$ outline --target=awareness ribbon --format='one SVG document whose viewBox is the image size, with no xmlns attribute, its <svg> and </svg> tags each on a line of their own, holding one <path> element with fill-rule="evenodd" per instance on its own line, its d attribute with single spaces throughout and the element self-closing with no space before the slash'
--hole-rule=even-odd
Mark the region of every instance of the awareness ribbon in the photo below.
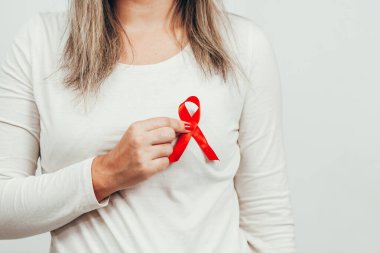
<svg viewBox="0 0 380 253">
<path fill-rule="evenodd" d="M 184 151 L 189 142 L 192 136 L 196 141 L 209 160 L 219 160 L 219 159 L 213 150 L 208 143 L 206 139 L 198 125 L 200 118 L 200 104 L 199 99 L 195 96 L 190 96 L 183 102 L 179 106 L 178 113 L 181 120 L 186 121 L 190 123 L 194 126 L 190 133 L 182 133 L 178 138 L 178 140 L 173 148 L 173 152 L 169 157 L 169 162 L 172 163 L 178 160 Z M 192 102 L 198 106 L 197 111 L 191 116 L 184 104 L 189 101 Z"/>
</svg>

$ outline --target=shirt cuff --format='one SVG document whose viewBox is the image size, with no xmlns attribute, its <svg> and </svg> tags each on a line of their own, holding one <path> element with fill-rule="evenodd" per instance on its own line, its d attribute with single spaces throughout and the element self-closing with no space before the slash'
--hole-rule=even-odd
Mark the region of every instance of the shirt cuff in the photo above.
<svg viewBox="0 0 380 253">
<path fill-rule="evenodd" d="M 86 212 L 103 207 L 107 206 L 109 203 L 110 198 L 111 194 L 100 202 L 97 200 L 92 182 L 92 163 L 96 156 L 92 156 L 92 157 L 86 159 L 82 161 L 83 166 L 82 171 L 82 180 L 84 195 L 83 201 L 81 207 L 82 211 Z"/>
</svg>

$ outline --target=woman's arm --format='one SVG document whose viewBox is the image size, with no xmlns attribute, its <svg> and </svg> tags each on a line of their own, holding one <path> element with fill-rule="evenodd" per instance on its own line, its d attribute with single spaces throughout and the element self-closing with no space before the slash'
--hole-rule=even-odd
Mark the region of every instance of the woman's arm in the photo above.
<svg viewBox="0 0 380 253">
<path fill-rule="evenodd" d="M 96 198 L 93 188 L 91 167 L 94 156 L 78 162 L 52 173 L 35 176 L 37 162 L 40 152 L 39 146 L 40 122 L 39 113 L 34 98 L 32 83 L 32 53 L 34 43 L 38 43 L 37 27 L 42 23 L 38 14 L 21 28 L 15 37 L 10 51 L 3 61 L 0 71 L 0 239 L 12 239 L 30 236 L 56 229 L 68 223 L 82 214 L 107 205 L 110 197 L 108 197 L 99 203 Z"/>
<path fill-rule="evenodd" d="M 241 162 L 234 180 L 240 206 L 240 227 L 244 231 L 251 250 L 256 253 L 295 253 L 294 226 L 293 217 L 288 186 L 286 155 L 284 147 L 282 128 L 282 114 L 280 78 L 277 64 L 271 44 L 266 35 L 258 26 L 254 25 L 251 35 L 251 65 L 248 73 L 251 80 L 246 95 L 240 122 L 239 137 L 238 141 L 241 152 Z"/>
</svg>

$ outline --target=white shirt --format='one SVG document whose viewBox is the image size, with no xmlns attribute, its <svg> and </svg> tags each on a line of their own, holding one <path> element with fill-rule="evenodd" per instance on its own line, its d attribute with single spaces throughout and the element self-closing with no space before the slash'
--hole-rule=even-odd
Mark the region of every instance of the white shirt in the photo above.
<svg viewBox="0 0 380 253">
<path fill-rule="evenodd" d="M 76 93 L 63 87 L 62 72 L 56 72 L 67 34 L 64 30 L 67 16 L 66 12 L 41 12 L 25 24 L 15 37 L 11 48 L 1 66 L 0 79 L 0 239 L 20 238 L 51 231 L 51 252 L 70 253 L 74 252 L 201 253 L 241 253 L 245 252 L 276 253 L 295 252 L 293 217 L 288 186 L 287 167 L 282 128 L 281 88 L 278 68 L 268 36 L 252 20 L 229 13 L 236 41 L 234 51 L 251 80 L 245 83 L 241 77 L 238 85 L 230 81 L 224 85 L 221 77 L 204 78 L 192 55 L 189 46 L 175 56 L 156 64 L 134 66 L 119 63 L 100 89 L 97 99 L 91 99 L 87 111 L 73 99 Z M 116 192 L 99 203 L 94 194 L 91 175 L 91 165 L 94 158 L 113 149 L 131 123 L 153 117 L 164 116 L 178 118 L 178 105 L 193 94 L 200 99 L 201 116 L 198 126 L 220 160 L 208 160 L 195 140 L 191 139 L 180 159 L 165 170 L 130 188 Z M 35 176 L 39 156 L 42 175 Z"/>
</svg>

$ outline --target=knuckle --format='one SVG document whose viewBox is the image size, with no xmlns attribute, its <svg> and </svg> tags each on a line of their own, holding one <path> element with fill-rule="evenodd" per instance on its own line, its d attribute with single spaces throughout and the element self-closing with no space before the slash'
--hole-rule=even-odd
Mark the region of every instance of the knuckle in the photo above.
<svg viewBox="0 0 380 253">
<path fill-rule="evenodd" d="M 166 169 L 169 165 L 169 159 L 167 158 L 163 158 L 154 166 L 156 167 L 152 169 L 156 172 L 160 172 Z"/>
<path fill-rule="evenodd" d="M 130 138 L 130 143 L 133 144 L 131 145 L 135 147 L 139 145 L 138 140 L 138 139 L 133 136 Z"/>
<path fill-rule="evenodd" d="M 163 139 L 167 138 L 167 131 L 166 127 L 164 127 L 160 129 L 158 135 L 159 135 L 159 139 Z"/>
<path fill-rule="evenodd" d="M 167 127 L 165 130 L 165 137 L 166 137 L 170 139 L 174 139 L 176 136 L 175 130 L 173 128 Z"/>
<path fill-rule="evenodd" d="M 167 158 L 163 159 L 162 158 L 161 166 L 159 167 L 163 168 L 160 170 L 162 170 L 168 167 L 169 165 L 169 159 Z"/>
<path fill-rule="evenodd" d="M 167 154 L 169 154 L 170 155 L 173 151 L 173 146 L 171 144 L 167 144 L 169 145 L 166 145 L 166 150 Z"/>
<path fill-rule="evenodd" d="M 170 125 L 171 121 L 172 120 L 168 117 L 164 117 L 164 122 L 166 125 Z"/>
<path fill-rule="evenodd" d="M 138 121 L 137 121 L 133 123 L 129 126 L 130 133 L 131 132 L 135 132 L 137 130 L 138 126 L 136 125 L 138 125 Z"/>
<path fill-rule="evenodd" d="M 176 120 L 177 129 L 178 128 L 182 128 L 183 123 L 179 120 Z"/>
<path fill-rule="evenodd" d="M 154 169 L 156 173 L 158 172 L 162 172 L 165 168 L 161 163 L 157 165 L 155 169 Z"/>
<path fill-rule="evenodd" d="M 133 145 L 137 147 L 139 147 L 143 145 L 144 141 L 144 137 L 142 135 L 138 135 L 136 134 L 132 137 L 132 141 L 131 139 Z"/>
</svg>

